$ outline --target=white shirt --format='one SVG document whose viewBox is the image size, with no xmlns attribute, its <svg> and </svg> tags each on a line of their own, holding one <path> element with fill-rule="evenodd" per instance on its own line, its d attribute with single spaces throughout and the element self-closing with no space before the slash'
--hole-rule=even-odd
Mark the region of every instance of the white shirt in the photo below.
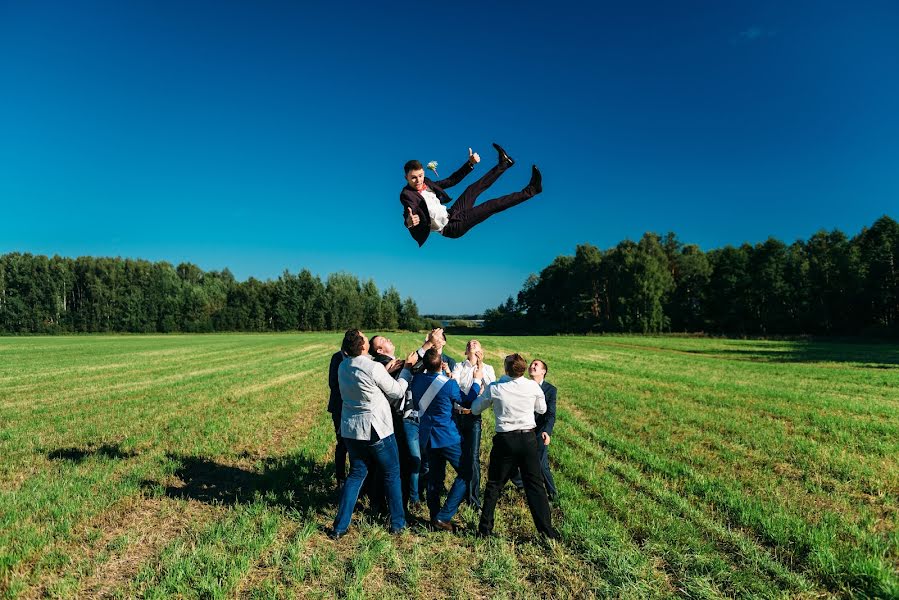
<svg viewBox="0 0 899 600">
<path fill-rule="evenodd" d="M 348 357 L 343 360 L 338 369 L 338 380 L 342 401 L 341 437 L 361 440 L 370 440 L 372 428 L 382 439 L 394 433 L 391 411 L 387 398 L 402 400 L 412 375 L 405 367 L 398 380 L 394 380 L 383 365 L 377 362 L 368 353 L 355 357 Z"/>
<path fill-rule="evenodd" d="M 481 380 L 474 380 L 475 366 L 467 358 L 465 361 L 456 364 L 452 372 L 452 376 L 457 382 L 460 388 L 461 394 L 467 394 L 473 383 L 478 383 L 483 393 L 487 385 L 496 381 L 495 371 L 492 366 L 484 363 L 483 372 L 483 376 Z"/>
<path fill-rule="evenodd" d="M 448 212 L 445 206 L 441 204 L 435 193 L 428 188 L 418 193 L 422 195 L 426 203 L 431 222 L 430 227 L 430 231 L 441 231 L 449 221 Z"/>
<path fill-rule="evenodd" d="M 539 384 L 523 376 L 514 379 L 504 376 L 499 381 L 491 384 L 485 393 L 475 400 L 472 406 L 472 414 L 481 414 L 484 410 L 492 405 L 495 414 L 496 432 L 501 433 L 536 428 L 534 413 L 542 414 L 546 412 L 547 408 L 543 391 Z"/>
</svg>

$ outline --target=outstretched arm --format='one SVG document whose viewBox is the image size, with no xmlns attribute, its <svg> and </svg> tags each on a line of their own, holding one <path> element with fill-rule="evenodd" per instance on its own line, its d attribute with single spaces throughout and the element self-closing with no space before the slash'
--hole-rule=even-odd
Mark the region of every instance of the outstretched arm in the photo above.
<svg viewBox="0 0 899 600">
<path fill-rule="evenodd" d="M 468 174 L 473 170 L 475 164 L 477 164 L 480 160 L 478 153 L 474 153 L 470 147 L 469 149 L 469 156 L 467 161 L 456 171 L 444 180 L 435 182 L 436 185 L 441 188 L 448 188 L 457 184 Z"/>
</svg>

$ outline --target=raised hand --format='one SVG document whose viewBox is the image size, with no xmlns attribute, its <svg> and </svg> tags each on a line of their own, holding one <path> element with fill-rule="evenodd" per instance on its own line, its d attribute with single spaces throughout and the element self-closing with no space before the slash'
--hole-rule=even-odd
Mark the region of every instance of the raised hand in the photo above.
<svg viewBox="0 0 899 600">
<path fill-rule="evenodd" d="M 480 162 L 480 157 L 478 153 L 474 153 L 470 147 L 469 150 L 469 156 L 468 160 L 472 166 Z"/>
<path fill-rule="evenodd" d="M 406 210 L 405 223 L 408 229 L 417 226 L 420 222 L 420 217 L 412 212 L 411 208 L 407 207 Z"/>
<path fill-rule="evenodd" d="M 418 351 L 413 351 L 407 356 L 405 364 L 406 367 L 411 369 L 417 362 L 419 358 Z"/>
</svg>

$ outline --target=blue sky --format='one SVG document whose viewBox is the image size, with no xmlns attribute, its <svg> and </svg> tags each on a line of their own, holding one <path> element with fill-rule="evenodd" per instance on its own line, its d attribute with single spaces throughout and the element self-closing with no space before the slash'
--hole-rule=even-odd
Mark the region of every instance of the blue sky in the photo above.
<svg viewBox="0 0 899 600">
<path fill-rule="evenodd" d="M 480 3 L 402 3 L 386 8 L 367 3 L 265 2 L 0 2 L 0 252 L 136 257 L 197 264 L 208 271 L 229 267 L 239 279 L 272 277 L 306 267 L 319 275 L 344 270 L 416 298 L 422 312 L 479 312 L 516 293 L 527 276 L 584 241 L 605 248 L 648 231 L 673 232 L 706 249 L 774 237 L 790 242 L 824 228 L 854 233 L 883 214 L 899 217 L 899 9 L 895 2 L 784 2 Z M 525 186 L 533 162 L 544 172 L 545 193 L 476 227 L 459 241 L 432 237 L 421 250 L 404 229 L 398 197 L 406 159 L 438 160 L 442 176 L 464 161 L 470 145 L 483 156 L 475 176 L 495 162 L 491 141 L 500 141 L 518 162 L 491 190 L 496 196 Z"/>
</svg>

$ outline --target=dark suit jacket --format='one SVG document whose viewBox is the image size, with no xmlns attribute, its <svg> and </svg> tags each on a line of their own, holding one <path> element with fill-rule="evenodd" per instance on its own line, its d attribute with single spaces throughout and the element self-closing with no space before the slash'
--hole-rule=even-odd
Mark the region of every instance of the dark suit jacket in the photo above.
<svg viewBox="0 0 899 600">
<path fill-rule="evenodd" d="M 410 233 L 420 246 L 424 244 L 430 233 L 431 222 L 426 203 L 422 195 L 416 190 L 407 185 L 401 191 L 400 198 L 403 208 L 403 216 L 404 222 L 407 215 L 407 208 L 411 208 L 413 215 L 418 215 L 420 219 L 419 224 L 409 229 Z M 446 179 L 434 182 L 425 177 L 425 183 L 435 194 L 442 204 L 449 204 L 453 199 L 443 190 L 457 184 L 475 168 L 467 160 L 464 165 Z"/>
<path fill-rule="evenodd" d="M 547 407 L 546 413 L 540 414 L 535 414 L 537 433 L 541 433 L 545 432 L 552 437 L 553 429 L 556 417 L 557 388 L 551 384 L 544 380 L 541 386 L 544 393 Z"/>
<path fill-rule="evenodd" d="M 328 412 L 339 415 L 342 411 L 342 399 L 339 388 L 338 379 L 338 368 L 345 357 L 342 351 L 338 351 L 332 356 L 329 368 L 329 381 L 330 395 L 328 405 Z"/>
</svg>

